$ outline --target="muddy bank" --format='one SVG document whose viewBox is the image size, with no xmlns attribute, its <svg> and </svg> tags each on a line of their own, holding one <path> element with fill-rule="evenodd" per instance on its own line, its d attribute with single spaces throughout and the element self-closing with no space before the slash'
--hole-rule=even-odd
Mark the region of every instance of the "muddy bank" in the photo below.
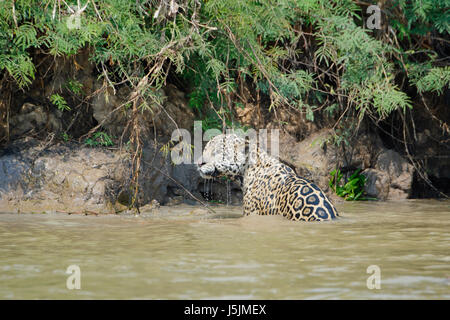
<svg viewBox="0 0 450 320">
<path fill-rule="evenodd" d="M 66 141 L 57 138 L 58 131 L 65 126 L 64 117 L 56 111 L 44 112 L 46 108 L 26 102 L 12 118 L 10 132 L 16 136 L 7 146 L 0 150 L 0 211 L 41 212 L 48 211 L 114 213 L 126 211 L 133 202 L 134 190 L 132 167 L 132 153 L 125 143 L 123 148 L 98 146 L 90 147 L 84 142 L 78 142 L 74 139 Z M 330 172 L 338 167 L 347 176 L 359 169 L 367 178 L 365 189 L 367 196 L 381 200 L 397 200 L 415 197 L 423 186 L 417 185 L 417 171 L 413 164 L 393 146 L 388 146 L 379 134 L 362 125 L 349 145 L 338 146 L 330 140 L 333 135 L 332 129 L 322 123 L 323 129 L 315 124 L 300 121 L 288 130 L 280 130 L 279 141 L 279 158 L 294 167 L 298 174 L 314 181 L 336 202 L 342 201 L 329 187 Z M 207 182 L 200 178 L 194 164 L 173 165 L 169 153 L 163 151 L 174 127 L 162 125 L 173 120 L 191 128 L 195 117 L 192 112 L 187 112 L 187 101 L 183 92 L 171 85 L 163 90 L 167 109 L 154 113 L 143 113 L 140 125 L 146 137 L 143 149 L 139 180 L 138 206 L 151 210 L 159 205 L 198 204 L 206 202 L 241 205 L 242 193 L 237 185 L 220 180 Z M 102 93 L 94 100 L 92 116 L 97 123 L 103 123 L 103 127 L 112 137 L 117 136 L 126 124 L 127 114 L 111 112 L 123 103 L 119 94 L 113 99 L 102 98 Z M 446 162 L 428 162 L 433 164 L 432 174 L 439 174 L 442 179 L 448 179 L 449 173 Z M 267 115 L 263 128 L 277 128 Z M 428 156 L 439 155 L 439 148 L 428 149 Z M 26 134 L 30 130 L 45 132 L 44 136 Z M 243 124 L 257 117 L 241 118 Z M 257 113 L 256 109 L 249 109 L 246 116 Z M 421 143 L 426 144 L 427 138 L 421 136 Z M 159 131 L 153 127 L 158 123 Z M 84 131 L 79 128 L 79 136 Z M 267 146 L 272 146 L 269 140 Z"/>
<path fill-rule="evenodd" d="M 74 212 L 119 213 L 125 211 L 132 202 L 134 187 L 132 180 L 132 155 L 125 149 L 100 147 L 94 148 L 78 143 L 54 143 L 50 144 L 31 138 L 18 140 L 0 152 L 0 211 L 27 212 L 47 212 L 51 211 Z M 340 159 L 349 159 L 342 156 L 336 148 L 325 148 L 319 143 L 315 143 L 326 135 L 327 131 L 321 131 L 300 142 L 291 141 L 289 136 L 281 136 L 280 141 L 280 157 L 290 162 L 299 174 L 315 181 L 336 201 L 340 201 L 328 187 L 329 171 L 336 167 L 350 168 L 360 167 L 368 178 L 365 190 L 368 194 L 381 200 L 404 199 L 410 196 L 413 177 L 412 166 L 395 151 L 380 148 L 367 152 L 368 140 L 353 149 L 351 160 L 342 163 Z M 226 203 L 240 206 L 243 194 L 237 185 L 220 180 L 208 183 L 199 176 L 195 166 L 186 164 L 173 165 L 169 156 L 164 156 L 160 149 L 161 145 L 147 144 L 144 148 L 139 180 L 138 204 L 145 210 L 152 210 L 160 205 L 199 204 L 203 202 Z"/>
<path fill-rule="evenodd" d="M 70 143 L 59 143 L 49 146 L 35 139 L 23 139 L 0 151 L 0 211 L 38 212 L 43 211 L 81 212 L 85 210 L 101 213 L 115 213 L 125 210 L 132 201 L 134 186 L 131 179 L 131 156 L 127 151 L 116 148 L 89 148 L 82 144 Z M 185 167 L 180 176 L 180 169 L 175 170 L 168 160 L 150 144 L 144 148 L 139 184 L 138 203 L 147 208 L 157 206 L 158 203 L 170 203 L 171 199 L 168 195 L 174 184 L 170 177 L 185 179 L 187 188 L 193 189 L 196 184 L 189 172 L 194 170 Z"/>
<path fill-rule="evenodd" d="M 195 204 L 206 202 L 241 204 L 242 194 L 238 186 L 220 180 L 207 184 L 199 176 L 194 165 L 172 165 L 169 151 L 173 144 L 168 143 L 174 130 L 178 128 L 185 129 L 192 134 L 194 120 L 202 118 L 189 105 L 187 92 L 170 83 L 157 91 L 161 101 L 144 101 L 151 107 L 135 114 L 127 104 L 133 91 L 125 85 L 113 90 L 98 79 L 94 67 L 87 58 L 89 52 L 83 52 L 73 57 L 82 68 L 76 71 L 68 61 L 59 61 L 58 74 L 42 83 L 34 82 L 25 94 L 20 91 L 9 92 L 0 98 L 0 112 L 8 114 L 7 121 L 0 121 L 0 211 L 78 211 L 88 210 L 104 213 L 122 212 L 133 202 L 132 153 L 129 147 L 131 127 L 139 132 L 143 144 L 137 203 L 143 207 L 152 208 L 158 205 Z M 256 98 L 250 87 L 243 89 L 242 104 L 231 105 L 233 115 L 240 127 L 259 129 L 279 129 L 279 157 L 296 169 L 298 174 L 314 181 L 335 201 L 343 201 L 333 193 L 328 184 L 331 170 L 340 169 L 346 178 L 359 168 L 367 178 L 365 192 L 368 197 L 384 200 L 395 200 L 422 197 L 440 197 L 439 192 L 449 193 L 450 164 L 445 132 L 418 106 L 411 115 L 415 120 L 415 140 L 407 146 L 413 156 L 405 154 L 405 145 L 384 133 L 388 128 L 376 128 L 362 121 L 345 143 L 336 144 L 335 119 L 317 111 L 314 121 L 308 121 L 300 110 L 279 110 L 275 113 L 270 111 L 266 100 Z M 64 84 L 74 77 L 83 86 L 83 99 L 80 103 L 64 88 Z M 47 97 L 54 92 L 59 92 L 73 108 L 63 111 L 50 104 Z M 88 144 L 88 138 L 92 143 L 94 131 L 111 137 L 113 147 L 103 147 L 98 143 Z M 420 176 L 425 173 L 436 186 L 435 191 Z M 117 147 L 121 139 L 124 146 L 121 150 Z"/>
</svg>

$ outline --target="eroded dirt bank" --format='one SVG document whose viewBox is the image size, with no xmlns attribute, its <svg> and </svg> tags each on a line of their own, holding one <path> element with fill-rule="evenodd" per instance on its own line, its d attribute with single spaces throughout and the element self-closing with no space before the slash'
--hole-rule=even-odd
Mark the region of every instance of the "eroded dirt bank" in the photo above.
<svg viewBox="0 0 450 320">
<path fill-rule="evenodd" d="M 85 99 L 80 103 L 84 111 L 62 111 L 49 104 L 45 97 L 68 81 L 74 74 L 73 66 L 61 61 L 59 74 L 46 83 L 34 83 L 26 93 L 15 91 L 7 94 L 3 91 L 0 106 L 8 117 L 3 117 L 0 133 L 2 144 L 0 151 L 0 208 L 4 211 L 45 211 L 49 210 L 74 211 L 88 210 L 111 213 L 121 211 L 136 199 L 139 206 L 169 205 L 184 203 L 192 204 L 210 200 L 240 204 L 242 195 L 238 186 L 219 181 L 207 186 L 199 176 L 194 165 L 172 165 L 169 151 L 173 144 L 168 143 L 174 130 L 178 128 L 185 129 L 193 135 L 193 124 L 200 116 L 189 107 L 187 93 L 173 84 L 168 84 L 160 90 L 162 104 L 153 104 L 151 110 L 144 111 L 134 118 L 133 111 L 124 105 L 132 91 L 124 85 L 114 92 L 106 87 L 97 78 L 85 51 L 74 58 L 82 68 L 76 71 L 76 77 L 82 85 Z M 439 197 L 449 192 L 450 171 L 449 150 L 445 140 L 448 135 L 420 106 L 413 110 L 415 122 L 415 139 L 409 147 L 414 153 L 406 154 L 404 143 L 386 135 L 384 130 L 364 121 L 354 130 L 346 143 L 336 144 L 335 118 L 318 113 L 313 121 L 308 121 L 301 111 L 289 110 L 274 113 L 248 90 L 243 90 L 248 94 L 241 97 L 246 103 L 233 106 L 233 113 L 240 127 L 264 129 L 279 129 L 279 157 L 294 167 L 299 174 L 313 180 L 336 201 L 341 201 L 329 188 L 330 172 L 338 167 L 347 177 L 358 168 L 367 178 L 365 190 L 367 196 L 381 200 L 394 200 L 419 197 Z M 130 125 L 139 128 L 142 158 L 139 171 L 139 193 L 134 193 L 133 159 L 136 149 L 129 149 L 130 119 L 137 119 Z M 106 147 L 93 138 L 94 129 L 101 130 L 112 139 L 112 146 Z M 420 178 L 424 174 L 435 186 L 434 190 Z M 67 93 L 66 100 L 75 104 Z"/>
</svg>

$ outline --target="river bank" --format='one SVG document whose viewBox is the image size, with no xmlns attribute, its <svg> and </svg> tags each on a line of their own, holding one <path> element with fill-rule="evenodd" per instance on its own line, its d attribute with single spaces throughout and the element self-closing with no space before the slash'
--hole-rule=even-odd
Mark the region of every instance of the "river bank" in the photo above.
<svg viewBox="0 0 450 320">
<path fill-rule="evenodd" d="M 340 200 L 329 187 L 330 172 L 340 169 L 343 184 L 357 171 L 367 178 L 363 196 L 383 201 L 420 198 L 447 198 L 450 194 L 450 109 L 448 25 L 442 23 L 446 18 L 443 4 L 424 5 L 422 0 L 394 5 L 382 2 L 380 24 L 374 29 L 368 27 L 367 3 L 309 1 L 306 5 L 288 1 L 275 6 L 270 2 L 234 2 L 229 7 L 217 0 L 192 4 L 183 0 L 173 6 L 164 1 L 136 4 L 119 1 L 84 8 L 74 26 L 71 8 L 35 5 L 32 0 L 10 5 L 0 3 L 2 20 L 0 42 L 5 49 L 0 54 L 0 207 L 22 211 L 41 210 L 120 212 L 125 208 L 211 201 L 239 204 L 241 196 L 239 187 L 216 181 L 210 186 L 200 179 L 193 164 L 173 165 L 169 155 L 176 145 L 172 138 L 177 128 L 194 137 L 194 122 L 201 121 L 201 130 L 279 130 L 279 159 L 290 164 L 300 175 L 315 181 L 336 203 Z M 186 138 L 188 149 L 196 146 Z"/>
<path fill-rule="evenodd" d="M 72 142 L 52 142 L 29 138 L 19 139 L 0 151 L 0 211 L 12 212 L 72 212 L 117 213 L 127 210 L 133 198 L 132 169 L 132 155 L 126 148 L 108 147 L 89 147 L 84 144 Z M 344 152 L 332 145 L 325 149 L 322 143 L 327 137 L 328 131 L 324 129 L 299 142 L 286 135 L 280 137 L 280 158 L 289 162 L 298 174 L 314 181 L 336 202 L 342 201 L 329 187 L 330 172 L 335 168 L 360 168 L 367 179 L 364 191 L 367 195 L 379 200 L 397 200 L 411 198 L 414 194 L 414 167 L 394 150 L 385 148 L 379 140 L 375 142 L 369 135 L 361 136 L 360 142 Z M 137 201 L 144 210 L 154 208 L 160 205 L 199 204 L 210 201 L 240 205 L 242 201 L 242 192 L 238 185 L 220 180 L 209 182 L 201 179 L 194 164 L 181 164 L 175 165 L 171 162 L 170 155 L 166 156 L 161 152 L 162 145 L 149 143 L 143 148 Z"/>
</svg>

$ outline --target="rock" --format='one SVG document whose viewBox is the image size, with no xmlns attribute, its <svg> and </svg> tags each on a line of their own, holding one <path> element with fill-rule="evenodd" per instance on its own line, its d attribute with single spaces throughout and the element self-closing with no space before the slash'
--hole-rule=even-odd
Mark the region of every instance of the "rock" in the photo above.
<svg viewBox="0 0 450 320">
<path fill-rule="evenodd" d="M 155 127 L 159 132 L 168 137 L 171 137 L 173 131 L 178 128 L 192 131 L 195 115 L 189 107 L 183 92 L 181 91 L 173 85 L 168 85 L 163 90 L 164 100 L 163 106 L 152 104 L 152 113 L 147 119 L 148 123 L 150 127 Z"/>
<path fill-rule="evenodd" d="M 30 170 L 30 163 L 23 161 L 15 155 L 11 154 L 12 155 L 6 155 L 0 158 L 0 194 L 2 194 L 3 199 L 8 200 L 22 197 L 25 193 L 27 182 L 22 177 L 22 175 Z"/>
<path fill-rule="evenodd" d="M 160 204 L 157 200 L 153 199 L 149 204 L 147 204 L 139 209 L 143 213 L 155 212 L 160 208 Z"/>
<path fill-rule="evenodd" d="M 169 186 L 174 194 L 175 195 L 182 195 L 186 200 L 195 201 L 191 195 L 187 192 L 194 194 L 197 198 L 202 196 L 198 193 L 199 183 L 201 179 L 197 169 L 196 165 L 190 164 L 185 164 L 181 163 L 172 167 L 171 176 L 172 178 L 169 184 Z"/>
<path fill-rule="evenodd" d="M 239 107 L 241 106 L 236 106 L 235 108 L 235 112 L 240 124 L 255 128 L 261 127 L 263 123 L 263 117 L 262 117 L 260 109 L 255 105 L 251 103 L 246 103 L 245 106 Z"/>
<path fill-rule="evenodd" d="M 169 206 L 173 206 L 182 204 L 184 201 L 184 200 L 183 196 L 176 196 L 172 197 L 168 197 L 165 201 L 165 205 Z"/>
<path fill-rule="evenodd" d="M 280 159 L 287 162 L 288 164 L 292 164 L 299 175 L 313 181 L 325 192 L 330 196 L 335 193 L 329 192 L 328 180 L 329 182 L 329 173 L 336 167 L 336 153 L 333 147 L 324 148 L 324 144 L 331 133 L 329 130 L 322 130 L 297 143 L 292 136 L 284 134 L 280 134 L 280 144 L 279 149 Z"/>
<path fill-rule="evenodd" d="M 389 178 L 389 193 L 386 199 L 406 199 L 410 195 L 413 178 L 413 165 L 407 161 L 399 154 L 393 150 L 386 150 L 379 154 L 379 155 L 375 165 L 375 168 L 387 174 Z"/>
<path fill-rule="evenodd" d="M 143 132 L 152 132 L 155 127 L 157 131 L 164 136 L 171 137 L 172 132 L 177 128 L 181 128 L 189 130 L 193 129 L 194 115 L 188 104 L 183 92 L 179 90 L 173 85 L 168 86 L 155 92 L 160 98 L 162 105 L 151 101 L 147 101 L 148 108 L 142 108 L 141 119 L 141 124 L 143 128 Z M 122 87 L 114 94 L 112 88 L 108 87 L 93 98 L 92 104 L 93 112 L 93 116 L 99 123 L 103 123 L 103 127 L 112 135 L 117 137 L 121 135 L 126 126 L 127 122 L 131 117 L 131 109 L 125 106 L 131 92 L 128 87 Z M 96 83 L 96 89 L 100 89 L 104 84 Z"/>
<path fill-rule="evenodd" d="M 409 198 L 410 194 L 408 190 L 408 192 L 406 192 L 400 189 L 394 188 L 390 188 L 388 198 L 386 199 L 391 200 L 400 200 Z"/>
<path fill-rule="evenodd" d="M 0 154 L 0 211 L 11 211 L 17 207 L 23 212 L 30 211 L 44 211 L 48 210 L 70 212 L 79 212 L 83 210 L 111 213 L 122 208 L 114 208 L 114 204 L 120 203 L 125 206 L 128 199 L 131 199 L 133 189 L 130 185 L 131 170 L 130 155 L 125 152 L 115 151 L 99 148 L 91 148 L 75 144 L 59 145 L 43 148 L 39 143 L 29 144 L 18 142 Z M 169 181 L 167 177 L 170 173 L 168 160 L 161 156 L 156 147 L 145 146 L 140 176 L 141 185 L 138 196 L 140 205 L 162 202 L 166 194 Z"/>
<path fill-rule="evenodd" d="M 170 159 L 163 156 L 160 151 L 160 146 L 155 146 L 149 145 L 144 148 L 141 163 L 141 171 L 139 177 L 139 181 L 141 192 L 139 195 L 139 202 L 141 205 L 149 203 L 153 200 L 155 200 L 162 203 L 167 193 L 167 189 L 171 181 L 170 179 L 172 168 L 170 164 Z"/>
<path fill-rule="evenodd" d="M 122 87 L 114 94 L 112 87 L 108 87 L 93 97 L 92 104 L 93 116 L 97 121 L 99 123 L 103 123 L 102 127 L 106 129 L 108 133 L 113 136 L 120 136 L 125 128 L 128 119 L 130 115 L 130 111 L 123 106 L 121 109 L 120 107 L 126 100 L 131 91 L 128 87 Z M 97 82 L 94 89 L 98 90 L 104 85 Z"/>
<path fill-rule="evenodd" d="M 34 132 L 38 132 L 44 129 L 47 129 L 56 133 L 61 130 L 61 122 L 56 114 L 59 110 L 46 111 L 43 106 L 35 105 L 31 103 L 25 103 L 21 108 L 18 114 L 11 117 L 10 122 L 10 136 L 12 139 L 17 138 L 29 133 Z"/>
<path fill-rule="evenodd" d="M 370 168 L 365 170 L 361 173 L 367 178 L 364 190 L 366 192 L 367 196 L 376 198 L 380 200 L 386 200 L 389 194 L 389 178 L 388 174 L 379 170 Z"/>
<path fill-rule="evenodd" d="M 337 167 L 344 172 L 352 173 L 358 168 L 363 170 L 362 172 L 367 178 L 365 189 L 368 195 L 382 200 L 391 199 L 404 199 L 410 195 L 413 176 L 413 166 L 395 151 L 384 148 L 379 138 L 375 135 L 361 134 L 356 137 L 354 141 L 343 149 L 337 147 L 330 143 L 331 131 L 327 129 L 323 129 L 298 142 L 291 135 L 280 134 L 280 159 L 292 164 L 299 175 L 313 181 L 331 197 L 336 199 L 334 193 L 329 189 L 328 182 L 330 178 L 329 173 Z"/>
</svg>

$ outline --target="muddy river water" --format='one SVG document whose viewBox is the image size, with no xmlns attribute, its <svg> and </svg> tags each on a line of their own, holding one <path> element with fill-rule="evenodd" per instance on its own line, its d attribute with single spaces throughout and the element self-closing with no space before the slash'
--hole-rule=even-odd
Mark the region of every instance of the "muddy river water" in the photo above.
<svg viewBox="0 0 450 320">
<path fill-rule="evenodd" d="M 290 222 L 280 217 L 254 216 L 242 217 L 240 207 L 228 206 L 214 206 L 215 215 L 200 207 L 188 206 L 162 207 L 159 211 L 138 216 L 86 216 L 51 213 L 43 214 L 24 214 L 0 213 L 0 299 L 249 299 L 450 299 L 450 201 L 424 200 L 409 200 L 398 202 L 372 202 L 344 203 L 336 205 L 343 217 L 337 221 L 321 223 Z M 79 279 L 80 290 L 75 288 Z"/>
</svg>

